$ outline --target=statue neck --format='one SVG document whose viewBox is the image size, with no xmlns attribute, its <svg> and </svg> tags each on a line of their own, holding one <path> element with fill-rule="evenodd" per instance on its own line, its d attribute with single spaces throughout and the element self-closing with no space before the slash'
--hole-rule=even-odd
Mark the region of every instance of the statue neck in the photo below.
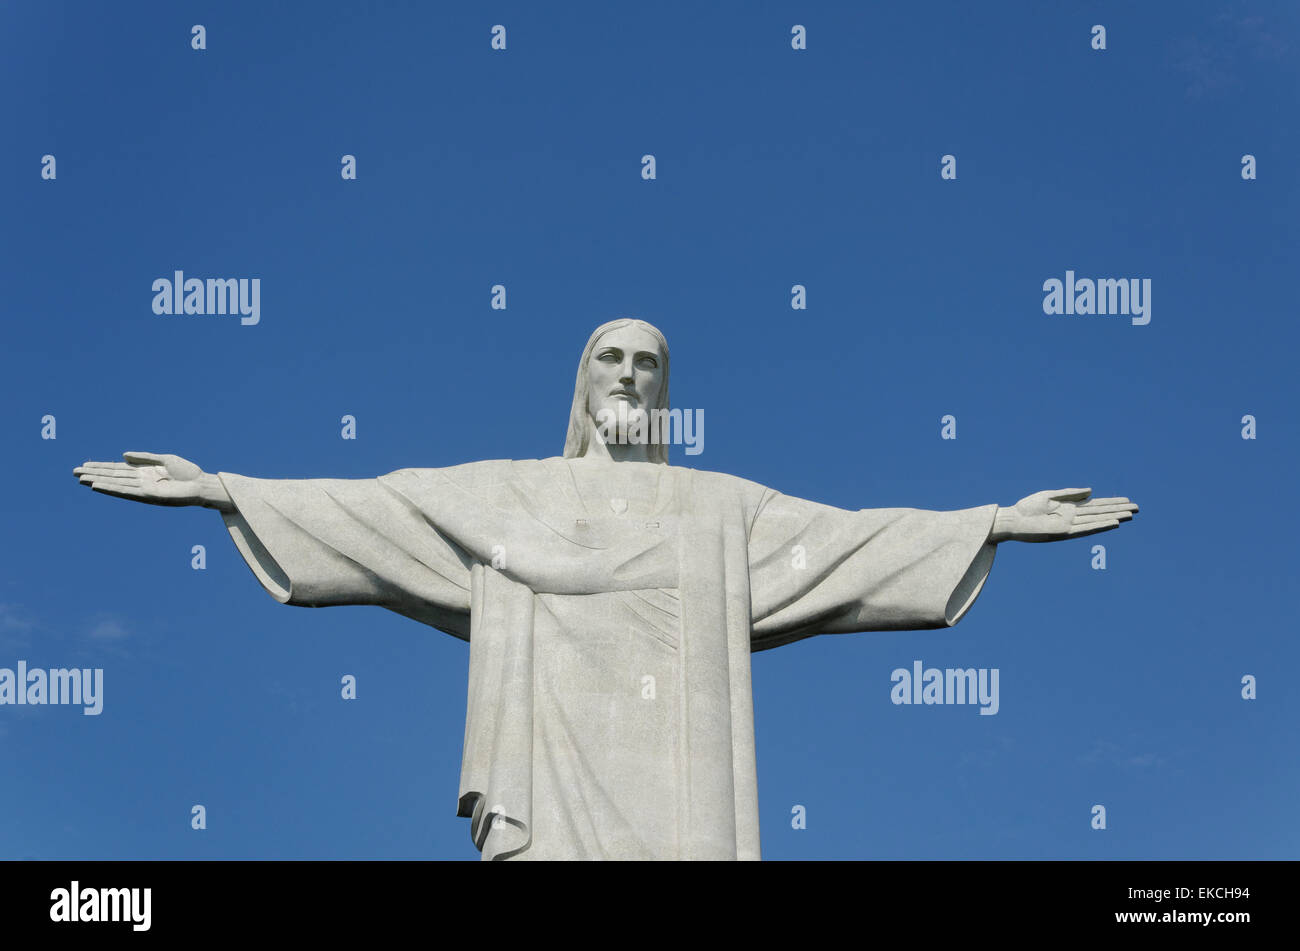
<svg viewBox="0 0 1300 951">
<path fill-rule="evenodd" d="M 593 420 L 589 417 L 587 422 L 589 431 L 586 450 L 583 456 L 587 458 L 608 460 L 618 462 L 651 462 L 648 452 L 649 444 L 607 443 Z"/>
</svg>

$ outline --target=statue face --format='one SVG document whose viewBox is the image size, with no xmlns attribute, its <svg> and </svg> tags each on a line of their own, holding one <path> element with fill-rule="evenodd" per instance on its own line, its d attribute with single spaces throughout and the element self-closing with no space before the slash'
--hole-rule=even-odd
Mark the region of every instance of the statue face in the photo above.
<svg viewBox="0 0 1300 951">
<path fill-rule="evenodd" d="M 664 360 L 657 338 L 633 324 L 604 333 L 597 342 L 587 366 L 588 396 L 588 412 L 594 421 L 603 408 L 618 415 L 620 404 L 626 405 L 626 413 L 639 409 L 645 411 L 657 406 L 662 385 Z"/>
</svg>

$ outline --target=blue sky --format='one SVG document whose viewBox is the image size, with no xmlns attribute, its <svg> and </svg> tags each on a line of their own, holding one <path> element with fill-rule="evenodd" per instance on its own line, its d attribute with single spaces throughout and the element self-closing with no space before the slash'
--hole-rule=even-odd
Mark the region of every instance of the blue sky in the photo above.
<svg viewBox="0 0 1300 951">
<path fill-rule="evenodd" d="M 1142 514 L 1112 534 L 1054 545 L 1003 545 L 979 602 L 953 630 L 818 637 L 753 657 L 762 839 L 765 858 L 1296 858 L 1297 822 L 1296 470 L 1297 6 L 1289 3 L 971 3 L 461 4 L 66 4 L 7 3 L 0 13 L 6 147 L 0 151 L 4 293 L 1 509 L 9 540 L 0 590 L 0 666 L 103 667 L 105 712 L 0 705 L 0 858 L 476 858 L 465 821 L 455 818 L 468 660 L 466 644 L 379 608 L 284 608 L 259 588 L 213 511 L 136 506 L 77 486 L 71 468 L 136 449 L 178 453 L 209 469 L 266 477 L 366 478 L 398 469 L 560 453 L 576 363 L 590 329 L 613 316 L 638 315 L 664 329 L 672 348 L 674 405 L 705 410 L 705 453 L 672 458 L 841 507 L 964 508 L 1073 485 L 1137 500 Z M 180 269 L 191 276 L 261 278 L 261 322 L 153 315 L 151 283 Z M 1000 669 L 1000 710 L 890 704 L 890 671 L 913 663 Z M 1042 283 L 1077 275 L 1152 280 L 1152 321 L 1044 315 Z M 338 698 L 343 673 L 358 677 L 358 700 Z M 1107 545 L 1107 570 L 1090 569 L 1092 543 Z M 340 179 L 341 155 L 357 156 L 357 181 Z M 208 829 L 190 830 L 192 804 L 206 805 Z M 495 23 L 507 26 L 507 51 L 488 48 Z M 958 179 L 940 180 L 941 155 L 956 156 Z M 942 415 L 957 417 L 958 439 L 939 439 Z M 357 417 L 358 439 L 340 439 L 341 415 Z M 794 23 L 807 26 L 808 50 L 790 49 Z M 807 311 L 789 307 L 794 283 L 807 286 Z M 1244 674 L 1258 677 L 1258 700 L 1240 698 Z M 1093 804 L 1107 807 L 1107 830 L 1089 828 Z M 1107 50 L 1090 48 L 1091 25 L 1107 27 Z M 644 153 L 657 156 L 657 180 L 640 179 Z M 190 49 L 194 23 L 207 27 L 207 50 Z M 190 569 L 194 544 L 207 546 L 207 570 Z M 488 306 L 496 283 L 507 286 L 507 310 Z M 56 156 L 57 179 L 41 180 L 42 155 Z M 1257 156 L 1258 180 L 1240 176 L 1245 153 Z M 1257 417 L 1258 439 L 1240 438 L 1244 414 Z M 791 829 L 792 806 L 807 808 L 807 829 Z M 56 416 L 57 439 L 40 438 L 44 415 Z"/>
</svg>

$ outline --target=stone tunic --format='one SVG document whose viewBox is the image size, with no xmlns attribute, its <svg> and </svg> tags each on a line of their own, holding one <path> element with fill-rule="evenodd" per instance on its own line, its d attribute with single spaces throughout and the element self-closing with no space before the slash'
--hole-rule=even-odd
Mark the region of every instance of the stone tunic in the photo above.
<svg viewBox="0 0 1300 951">
<path fill-rule="evenodd" d="M 843 510 L 791 497 L 731 475 L 647 463 L 554 459 L 473 463 L 444 469 L 405 469 L 371 480 L 263 480 L 219 474 L 237 510 L 224 516 L 230 534 L 259 581 L 278 601 L 301 606 L 373 603 L 470 641 L 470 670 L 459 813 L 471 819 L 471 836 L 485 859 L 756 859 L 760 856 L 749 654 L 816 634 L 943 627 L 955 624 L 978 596 L 996 549 L 989 541 L 996 505 L 945 513 L 910 509 Z"/>
</svg>

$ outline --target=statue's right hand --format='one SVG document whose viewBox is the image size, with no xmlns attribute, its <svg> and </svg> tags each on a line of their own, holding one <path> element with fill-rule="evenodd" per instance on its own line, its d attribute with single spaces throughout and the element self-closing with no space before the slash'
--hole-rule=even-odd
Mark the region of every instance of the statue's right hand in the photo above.
<svg viewBox="0 0 1300 951">
<path fill-rule="evenodd" d="M 147 452 L 126 452 L 123 463 L 95 462 L 89 461 L 73 470 L 81 484 L 90 486 L 94 491 L 122 498 L 159 505 L 178 506 L 203 504 L 205 476 L 211 479 L 199 466 L 175 454 L 158 454 Z"/>
</svg>

